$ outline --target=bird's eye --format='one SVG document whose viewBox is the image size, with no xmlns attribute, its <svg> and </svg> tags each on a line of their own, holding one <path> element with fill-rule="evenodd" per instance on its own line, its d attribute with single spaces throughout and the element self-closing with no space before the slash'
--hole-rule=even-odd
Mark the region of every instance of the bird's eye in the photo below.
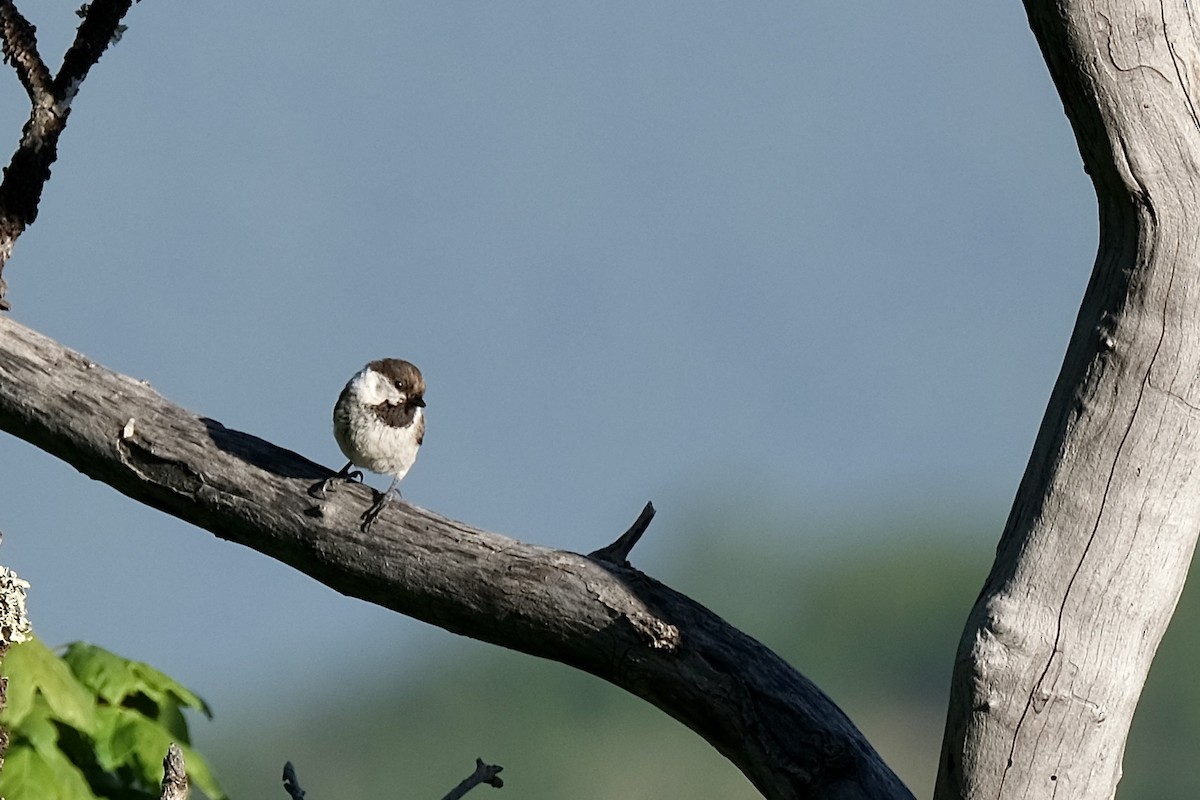
<svg viewBox="0 0 1200 800">
<path fill-rule="evenodd" d="M 404 384 L 402 380 L 396 380 L 394 383 L 396 388 L 401 391 L 404 391 Z"/>
</svg>

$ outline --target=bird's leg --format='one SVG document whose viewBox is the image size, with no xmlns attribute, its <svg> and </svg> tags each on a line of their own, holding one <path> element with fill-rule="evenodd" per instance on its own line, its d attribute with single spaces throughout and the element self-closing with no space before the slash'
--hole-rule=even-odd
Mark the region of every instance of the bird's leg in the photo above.
<svg viewBox="0 0 1200 800">
<path fill-rule="evenodd" d="M 382 493 L 376 492 L 374 502 L 370 508 L 361 515 L 361 521 L 360 530 L 364 533 L 368 533 L 371 526 L 386 506 L 393 494 L 399 499 L 400 493 L 396 487 L 399 482 L 399 478 L 394 478 L 386 491 Z"/>
<path fill-rule="evenodd" d="M 323 498 L 330 489 L 335 481 L 341 480 L 362 482 L 363 476 L 361 471 L 350 469 L 354 465 L 348 461 L 345 465 L 338 473 L 315 484 L 309 488 L 308 492 L 312 497 Z"/>
</svg>

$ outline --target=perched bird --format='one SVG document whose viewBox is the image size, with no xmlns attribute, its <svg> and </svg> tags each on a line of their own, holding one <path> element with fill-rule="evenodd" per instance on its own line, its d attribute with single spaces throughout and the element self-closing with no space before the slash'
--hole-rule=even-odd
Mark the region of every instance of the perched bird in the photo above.
<svg viewBox="0 0 1200 800">
<path fill-rule="evenodd" d="M 386 492 L 376 495 L 374 503 L 361 517 L 361 531 L 367 532 L 394 492 L 398 497 L 397 485 L 413 465 L 425 432 L 424 402 L 425 382 L 418 368 L 404 360 L 388 358 L 370 362 L 351 378 L 337 399 L 333 413 L 333 432 L 340 449 L 349 461 L 337 474 L 313 487 L 312 493 L 321 497 L 335 480 L 362 480 L 362 473 L 351 468 L 355 466 L 394 477 Z"/>
</svg>

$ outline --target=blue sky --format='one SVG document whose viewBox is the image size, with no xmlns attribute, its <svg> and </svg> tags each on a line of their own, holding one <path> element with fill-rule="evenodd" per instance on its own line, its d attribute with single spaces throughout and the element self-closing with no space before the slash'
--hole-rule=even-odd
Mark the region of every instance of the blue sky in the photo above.
<svg viewBox="0 0 1200 800">
<path fill-rule="evenodd" d="M 585 552 L 612 539 L 653 498 L 666 550 L 688 546 L 685 522 L 706 510 L 762 500 L 801 517 L 853 510 L 1005 508 L 1019 480 L 1091 268 L 1096 236 L 1095 205 L 1067 123 L 1018 3 L 667 3 L 423 2 L 179 4 L 148 0 L 130 10 L 127 35 L 95 68 L 77 98 L 40 214 L 5 271 L 15 318 L 113 368 L 148 381 L 173 401 L 337 468 L 328 414 L 343 382 L 368 359 L 393 355 L 417 362 L 429 382 L 427 443 L 402 489 L 414 504 L 523 539 Z M 411 640 L 417 652 L 441 640 L 417 624 L 339 596 L 278 564 L 128 501 L 12 437 L 0 437 L 0 556 L 31 582 L 34 625 L 51 642 L 84 638 L 157 665 L 202 692 L 220 712 L 256 686 L 270 686 Z M 55 66 L 76 24 L 69 4 L 25 4 Z M 14 76 L 0 74 L 0 128 L 15 146 L 28 106 Z M 296 637 L 316 636 L 329 647 L 293 649 Z M 799 532 L 797 550 L 822 534 Z"/>
</svg>

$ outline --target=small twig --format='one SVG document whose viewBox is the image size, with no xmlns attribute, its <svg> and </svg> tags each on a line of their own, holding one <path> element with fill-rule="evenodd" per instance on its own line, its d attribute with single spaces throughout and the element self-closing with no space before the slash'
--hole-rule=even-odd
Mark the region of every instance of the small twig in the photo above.
<svg viewBox="0 0 1200 800">
<path fill-rule="evenodd" d="M 164 774 L 161 791 L 160 800 L 187 800 L 189 793 L 189 786 L 183 754 L 177 744 L 173 743 L 169 746 L 167 754 L 163 760 Z"/>
<path fill-rule="evenodd" d="M 480 759 L 476 759 L 476 768 L 474 773 L 463 781 L 442 799 L 445 800 L 458 800 L 474 787 L 484 783 L 500 789 L 503 785 L 503 780 L 497 776 L 504 767 L 486 764 Z M 305 800 L 305 791 L 300 787 L 292 762 L 285 762 L 283 773 L 283 783 L 285 789 L 293 800 Z"/>
<path fill-rule="evenodd" d="M 304 800 L 305 792 L 300 786 L 292 763 L 289 761 L 285 763 L 283 770 L 283 784 L 285 789 L 293 800 Z"/>
<path fill-rule="evenodd" d="M 648 501 L 641 513 L 630 528 L 613 543 L 589 554 L 590 558 L 620 565 L 628 565 L 628 558 L 629 554 L 645 532 L 656 513 L 652 503 Z"/>
<path fill-rule="evenodd" d="M 446 795 L 442 800 L 459 800 L 470 790 L 481 784 L 487 784 L 495 788 L 502 788 L 503 780 L 497 776 L 503 768 L 502 766 L 485 764 L 482 760 L 477 758 L 475 772 L 463 781 Z"/>
</svg>

